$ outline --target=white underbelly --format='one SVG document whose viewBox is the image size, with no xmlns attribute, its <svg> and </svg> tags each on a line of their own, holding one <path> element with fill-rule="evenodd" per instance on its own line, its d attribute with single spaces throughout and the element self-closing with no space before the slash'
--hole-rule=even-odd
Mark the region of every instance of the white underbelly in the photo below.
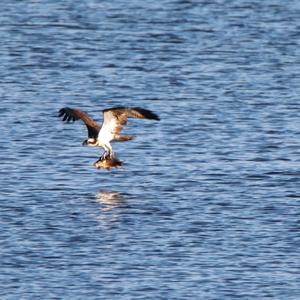
<svg viewBox="0 0 300 300">
<path fill-rule="evenodd" d="M 114 137 L 115 136 L 111 133 L 106 131 L 104 133 L 100 131 L 99 135 L 98 136 L 98 145 L 101 146 L 105 145 L 110 144 L 110 141 L 112 141 Z"/>
</svg>

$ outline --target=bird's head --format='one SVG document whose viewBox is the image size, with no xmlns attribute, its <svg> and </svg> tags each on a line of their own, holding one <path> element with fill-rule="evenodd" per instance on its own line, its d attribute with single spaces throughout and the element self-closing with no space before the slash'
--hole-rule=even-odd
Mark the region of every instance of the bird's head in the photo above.
<svg viewBox="0 0 300 300">
<path fill-rule="evenodd" d="M 85 140 L 84 140 L 82 144 L 84 146 L 97 146 L 97 139 L 93 138 L 89 138 Z"/>
</svg>

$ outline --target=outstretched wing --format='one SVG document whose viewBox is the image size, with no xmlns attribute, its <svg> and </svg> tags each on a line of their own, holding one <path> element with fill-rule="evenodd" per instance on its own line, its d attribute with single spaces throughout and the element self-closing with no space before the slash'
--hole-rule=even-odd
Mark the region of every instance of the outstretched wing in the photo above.
<svg viewBox="0 0 300 300">
<path fill-rule="evenodd" d="M 161 120 L 156 114 L 149 110 L 136 107 L 129 108 L 123 107 L 116 107 L 103 110 L 104 120 L 102 127 L 99 133 L 99 139 L 102 139 L 106 141 L 110 141 L 116 138 L 127 122 L 128 118 L 137 118 L 144 119 Z"/>
<path fill-rule="evenodd" d="M 101 127 L 89 116 L 85 113 L 78 109 L 73 109 L 66 107 L 59 109 L 59 117 L 63 117 L 62 120 L 68 122 L 66 123 L 73 121 L 73 122 L 80 119 L 84 122 L 88 130 L 88 137 L 91 138 L 97 138 L 99 132 Z"/>
</svg>

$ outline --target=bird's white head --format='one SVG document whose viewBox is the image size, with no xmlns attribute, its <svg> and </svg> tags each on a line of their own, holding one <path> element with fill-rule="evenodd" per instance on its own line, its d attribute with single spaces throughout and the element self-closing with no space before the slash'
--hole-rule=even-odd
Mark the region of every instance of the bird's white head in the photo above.
<svg viewBox="0 0 300 300">
<path fill-rule="evenodd" d="M 87 146 L 97 146 L 97 139 L 93 138 L 89 138 L 85 140 L 84 140 L 82 144 L 82 145 Z"/>
</svg>

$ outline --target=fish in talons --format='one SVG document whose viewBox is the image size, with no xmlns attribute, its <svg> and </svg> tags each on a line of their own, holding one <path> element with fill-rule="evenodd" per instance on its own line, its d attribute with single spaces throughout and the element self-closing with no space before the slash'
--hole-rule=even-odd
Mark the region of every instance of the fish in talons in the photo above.
<svg viewBox="0 0 300 300">
<path fill-rule="evenodd" d="M 94 166 L 98 169 L 104 168 L 102 169 L 110 170 L 110 168 L 117 168 L 121 167 L 123 163 L 117 158 L 116 154 L 112 153 L 113 154 L 108 155 L 105 153 L 92 165 Z"/>
</svg>

